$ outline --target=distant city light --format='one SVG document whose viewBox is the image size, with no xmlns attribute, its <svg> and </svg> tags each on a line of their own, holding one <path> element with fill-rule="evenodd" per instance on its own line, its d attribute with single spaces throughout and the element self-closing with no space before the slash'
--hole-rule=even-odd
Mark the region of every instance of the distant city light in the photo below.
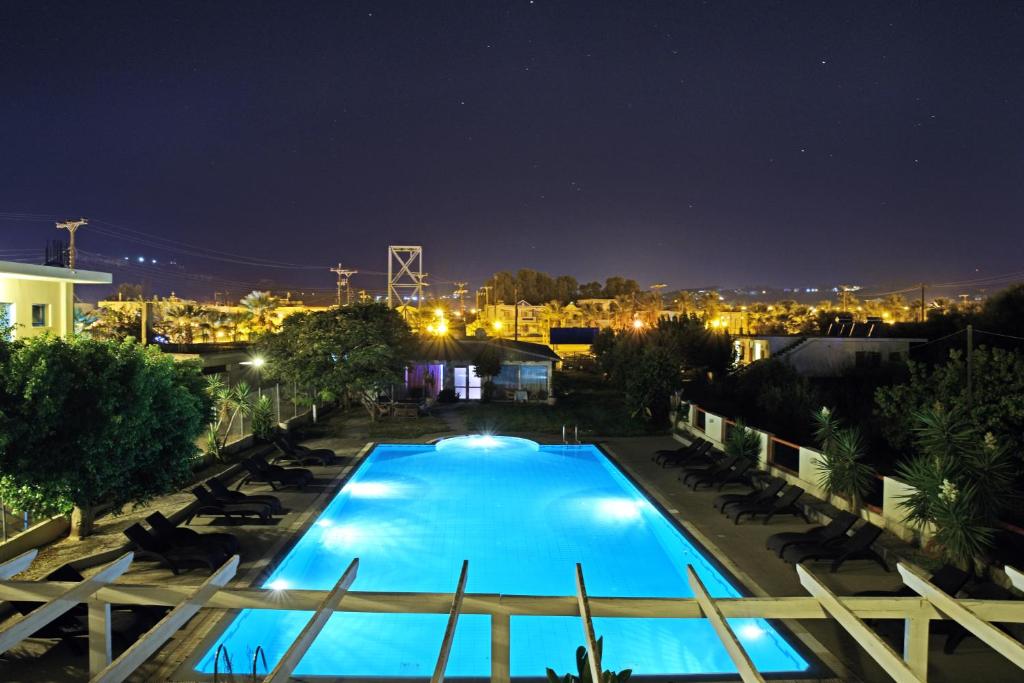
<svg viewBox="0 0 1024 683">
<path fill-rule="evenodd" d="M 140 263 L 144 263 L 145 261 L 145 257 L 141 256 L 140 255 L 137 259 L 138 262 Z"/>
</svg>

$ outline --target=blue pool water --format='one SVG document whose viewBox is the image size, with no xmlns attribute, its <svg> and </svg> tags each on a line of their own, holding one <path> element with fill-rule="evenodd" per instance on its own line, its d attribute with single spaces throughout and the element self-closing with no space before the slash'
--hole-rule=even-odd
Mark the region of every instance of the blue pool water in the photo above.
<svg viewBox="0 0 1024 683">
<path fill-rule="evenodd" d="M 353 591 L 454 592 L 463 559 L 469 559 L 467 592 L 531 595 L 575 595 L 575 564 L 580 561 L 591 596 L 691 597 L 684 566 L 692 563 L 713 597 L 740 596 L 739 590 L 594 446 L 540 446 L 530 441 L 500 437 L 461 437 L 430 445 L 379 445 L 263 584 L 268 588 L 331 589 L 354 556 L 361 560 Z M 334 676 L 430 676 L 443 635 L 448 615 L 341 613 L 335 614 L 298 667 L 296 674 Z M 708 622 L 696 619 L 642 619 L 594 618 L 596 634 L 604 637 L 604 666 L 613 669 L 633 668 L 635 674 L 704 674 L 736 671 Z M 583 638 L 579 617 L 511 617 L 511 664 L 513 676 L 543 676 L 546 667 L 575 672 L 574 651 Z M 223 642 L 235 663 L 252 661 L 252 652 L 261 645 L 271 669 L 292 642 L 312 613 L 265 610 L 243 610 L 197 664 L 197 671 L 212 673 L 216 648 Z M 765 620 L 738 619 L 729 621 L 758 669 L 763 672 L 806 671 L 808 664 Z M 447 675 L 488 677 L 490 670 L 489 616 L 465 615 L 459 619 Z"/>
</svg>

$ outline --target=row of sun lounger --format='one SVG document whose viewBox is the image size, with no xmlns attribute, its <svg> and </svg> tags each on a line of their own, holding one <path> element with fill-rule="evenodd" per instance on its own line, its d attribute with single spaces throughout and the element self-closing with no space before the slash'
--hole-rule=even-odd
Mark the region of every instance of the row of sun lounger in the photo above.
<svg viewBox="0 0 1024 683">
<path fill-rule="evenodd" d="M 184 523 L 189 525 L 197 517 L 215 517 L 238 521 L 250 520 L 266 524 L 287 512 L 276 495 L 244 493 L 238 489 L 249 483 L 267 484 L 274 490 L 285 487 L 303 488 L 315 479 L 311 470 L 301 467 L 285 467 L 269 462 L 263 456 L 254 456 L 241 461 L 243 475 L 234 491 L 220 479 L 213 477 L 191 489 L 197 500 L 188 510 Z M 129 526 L 124 533 L 138 549 L 136 557 L 160 562 L 176 573 L 195 568 L 215 569 L 239 550 L 239 541 L 233 534 L 214 532 L 200 532 L 177 526 L 158 511 L 146 518 L 149 529 L 138 523 Z M 284 434 L 274 440 L 280 452 L 275 460 L 323 465 L 337 462 L 337 456 L 330 449 L 309 449 L 298 444 Z"/>
<path fill-rule="evenodd" d="M 695 490 L 703 486 L 717 486 L 718 491 L 731 484 L 745 483 L 752 488 L 748 493 L 723 493 L 714 498 L 713 507 L 737 523 L 744 517 L 761 517 L 765 524 L 778 514 L 791 514 L 808 519 L 799 500 L 804 492 L 800 487 L 786 484 L 784 480 L 756 470 L 755 463 L 748 459 L 716 452 L 709 440 L 697 438 L 687 445 L 654 453 L 651 459 L 664 468 L 680 468 L 679 480 Z M 830 561 L 830 570 L 835 573 L 846 561 L 864 559 L 873 561 L 889 572 L 888 564 L 873 547 L 883 530 L 867 521 L 855 527 L 860 517 L 845 511 L 839 511 L 826 523 L 801 532 L 783 532 L 771 535 L 766 542 L 766 549 L 792 565 L 808 561 Z M 947 564 L 933 574 L 929 580 L 946 593 L 954 596 L 961 592 L 967 597 L 978 599 L 1010 599 L 1014 597 L 1009 591 L 989 581 L 983 581 L 965 589 L 973 577 L 961 569 Z M 947 633 L 944 652 L 951 655 L 963 640 L 971 635 L 963 626 L 954 622 L 936 620 L 931 623 L 932 630 Z M 903 621 L 868 620 L 869 624 L 900 649 L 904 632 Z M 912 597 L 917 593 L 903 585 L 897 590 L 858 592 L 856 596 L 891 597 Z"/>
</svg>

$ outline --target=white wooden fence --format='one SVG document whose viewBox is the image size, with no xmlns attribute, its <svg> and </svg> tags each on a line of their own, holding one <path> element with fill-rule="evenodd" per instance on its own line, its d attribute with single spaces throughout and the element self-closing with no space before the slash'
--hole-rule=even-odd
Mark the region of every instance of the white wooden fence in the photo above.
<svg viewBox="0 0 1024 683">
<path fill-rule="evenodd" d="M 726 620 L 734 618 L 795 619 L 833 619 L 896 681 L 927 681 L 929 627 L 931 620 L 952 619 L 1023 670 L 1024 646 L 992 623 L 1024 623 L 1024 601 L 956 599 L 930 583 L 918 568 L 902 562 L 897 567 L 903 580 L 919 597 L 838 597 L 805 566 L 797 566 L 798 577 L 811 596 L 711 598 L 691 565 L 683 569 L 695 598 L 591 597 L 586 591 L 582 566 L 576 564 L 576 596 L 523 596 L 465 593 L 469 564 L 464 562 L 454 593 L 388 593 L 349 590 L 358 570 L 358 559 L 354 560 L 331 591 L 225 588 L 237 570 L 238 556 L 232 557 L 199 586 L 116 584 L 115 580 L 132 564 L 132 553 L 127 553 L 82 582 L 14 581 L 9 578 L 29 567 L 35 556 L 34 550 L 0 565 L 0 599 L 39 602 L 41 606 L 0 630 L 0 654 L 80 603 L 88 604 L 90 680 L 108 683 L 123 681 L 163 645 L 191 617 L 203 608 L 295 610 L 312 611 L 313 616 L 264 681 L 285 682 L 334 611 L 385 613 L 437 613 L 450 615 L 431 683 L 441 683 L 460 614 L 481 614 L 491 616 L 492 681 L 503 683 L 509 680 L 509 624 L 511 616 L 580 616 L 592 674 L 601 669 L 596 655 L 593 617 L 644 618 L 708 618 L 745 682 L 763 681 Z M 117 658 L 111 660 L 110 604 L 170 606 L 173 610 Z M 865 624 L 864 619 L 901 619 L 905 624 L 904 650 L 899 654 Z M 1010 567 L 1006 571 L 1018 587 L 1024 587 L 1024 574 Z"/>
</svg>

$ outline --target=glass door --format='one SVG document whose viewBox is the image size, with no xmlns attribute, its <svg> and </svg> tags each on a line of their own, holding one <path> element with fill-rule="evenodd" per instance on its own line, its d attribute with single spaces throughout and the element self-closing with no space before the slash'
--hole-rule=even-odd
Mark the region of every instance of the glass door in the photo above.
<svg viewBox="0 0 1024 683">
<path fill-rule="evenodd" d="M 454 367 L 454 389 L 461 399 L 478 400 L 481 398 L 481 379 L 476 375 L 475 366 L 458 366 Z"/>
</svg>

